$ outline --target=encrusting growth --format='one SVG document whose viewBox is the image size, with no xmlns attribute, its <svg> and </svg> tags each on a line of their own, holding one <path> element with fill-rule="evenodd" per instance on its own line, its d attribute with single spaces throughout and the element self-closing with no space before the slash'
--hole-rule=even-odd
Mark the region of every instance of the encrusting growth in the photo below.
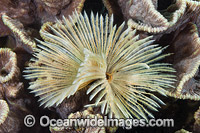
<svg viewBox="0 0 200 133">
<path fill-rule="evenodd" d="M 123 118 L 132 118 L 132 117 L 148 119 L 147 116 L 154 117 L 147 109 L 156 110 L 160 107 L 158 103 L 165 104 L 151 92 L 157 92 L 165 96 L 166 91 L 165 88 L 171 88 L 175 80 L 174 75 L 169 73 L 174 72 L 174 70 L 169 63 L 155 63 L 159 60 L 169 55 L 168 54 L 160 55 L 164 48 L 159 47 L 157 44 L 152 44 L 153 40 L 149 37 L 139 40 L 139 36 L 135 35 L 136 31 L 129 28 L 124 31 L 123 32 L 125 23 L 118 27 L 113 24 L 113 17 L 95 15 L 91 12 L 90 20 L 86 13 L 82 15 L 76 12 L 69 19 L 57 20 L 57 23 L 49 25 L 49 30 L 45 32 L 46 27 L 40 33 L 45 41 L 39 41 L 40 43 L 34 54 L 35 58 L 31 59 L 32 63 L 24 72 L 26 73 L 25 78 L 32 80 L 29 87 L 35 95 L 40 97 L 39 101 L 47 107 L 58 105 L 66 98 L 71 96 L 79 90 L 87 87 L 87 92 L 90 96 L 90 100 L 96 99 L 95 104 L 85 105 L 88 106 L 101 106 L 101 110 L 102 114 L 109 114 L 110 117 Z"/>
</svg>

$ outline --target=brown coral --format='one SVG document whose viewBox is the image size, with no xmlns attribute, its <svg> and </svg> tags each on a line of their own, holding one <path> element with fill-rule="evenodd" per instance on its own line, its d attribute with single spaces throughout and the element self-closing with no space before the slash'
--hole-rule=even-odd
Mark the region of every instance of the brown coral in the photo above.
<svg viewBox="0 0 200 133">
<path fill-rule="evenodd" d="M 53 133 L 64 132 L 81 132 L 86 133 L 90 132 L 95 133 L 104 133 L 106 132 L 106 128 L 104 127 L 82 127 L 71 126 L 67 127 L 50 127 L 50 131 Z M 87 109 L 82 112 L 71 113 L 68 117 L 68 119 L 78 119 L 83 118 L 81 119 L 86 118 L 93 118 L 95 117 L 100 118 L 104 118 L 99 114 L 94 114 L 94 112 L 92 108 L 89 108 Z"/>
<path fill-rule="evenodd" d="M 11 112 L 9 107 L 6 101 L 4 100 L 0 100 L 0 131 L 1 133 L 5 132 L 7 133 L 18 132 L 20 130 L 19 125 L 19 121 L 14 114 L 14 113 Z"/>
<path fill-rule="evenodd" d="M 182 129 L 175 132 L 176 133 L 193 133 L 191 132 L 190 132 L 184 129 Z"/>
<path fill-rule="evenodd" d="M 5 26 L 2 21 L 2 15 L 6 13 L 8 15 L 13 19 L 19 20 L 20 21 L 24 24 L 26 25 L 31 24 L 35 21 L 33 11 L 34 6 L 30 0 L 14 0 L 16 1 L 10 0 L 1 0 L 0 3 L 0 36 L 4 36 L 12 34 L 8 27 Z"/>
<path fill-rule="evenodd" d="M 72 15 L 72 12 L 76 10 L 77 12 L 81 12 L 84 4 L 85 0 L 35 0 L 36 5 L 37 9 L 37 13 L 39 18 L 40 18 L 42 23 L 44 23 L 50 21 L 55 21 L 55 15 L 58 19 L 59 18 L 63 16 L 68 17 L 68 15 Z"/>
<path fill-rule="evenodd" d="M 5 121 L 0 125 L 0 132 L 3 133 L 16 133 L 20 132 L 21 129 L 22 131 L 23 126 L 21 125 L 24 125 L 23 120 L 25 116 L 26 114 L 27 116 L 27 112 L 23 109 L 23 105 L 18 106 L 20 101 L 19 101 L 15 103 L 10 102 L 12 101 L 7 101 L 7 103 L 3 100 L 1 101 L 4 101 L 7 105 L 6 109 L 7 108 L 9 108 L 5 110 L 9 110 L 7 112 Z M 26 130 L 23 131 L 26 132 Z"/>
<path fill-rule="evenodd" d="M 163 25 L 159 25 L 157 22 L 160 16 L 157 16 L 154 20 L 145 16 L 144 18 L 140 19 L 141 16 L 137 16 L 137 14 L 132 14 L 131 18 L 135 17 L 129 21 L 129 25 L 133 28 L 138 28 L 136 29 L 146 31 L 148 32 L 138 32 L 146 35 L 150 32 L 151 33 L 161 33 L 155 35 L 154 38 L 158 42 L 164 42 L 158 44 L 165 45 L 169 45 L 174 48 L 174 56 L 172 56 L 174 65 L 177 71 L 178 80 L 176 86 L 177 88 L 170 90 L 169 95 L 177 98 L 199 100 L 199 84 L 198 80 L 199 76 L 198 69 L 199 64 L 198 63 L 199 54 L 198 47 L 198 41 L 199 39 L 197 30 L 200 30 L 200 28 L 196 29 L 199 25 L 195 26 L 194 23 L 198 24 L 200 22 L 195 22 L 194 18 L 197 17 L 199 6 L 199 1 L 191 0 L 178 0 L 168 8 L 164 11 L 159 11 L 158 4 L 158 0 L 146 1 L 153 4 L 151 4 L 152 9 L 159 13 L 163 16 L 163 18 L 167 20 L 166 27 L 164 22 Z M 38 15 L 39 21 L 40 23 L 40 18 L 42 19 L 42 23 L 50 20 L 54 20 L 54 16 L 59 17 L 63 15 L 68 16 L 63 12 L 71 12 L 71 10 L 65 10 L 72 5 L 73 5 L 70 0 L 58 0 L 58 4 L 54 4 L 55 0 L 41 0 L 39 5 L 36 0 L 35 1 L 38 13 L 33 12 Z M 64 101 L 60 106 L 56 107 L 56 112 L 59 113 L 62 118 L 66 118 L 67 115 L 71 112 L 75 112 L 78 110 L 82 109 L 82 102 L 80 102 L 85 95 L 83 97 L 78 94 L 77 97 L 72 97 Z M 23 83 L 4 83 L 4 92 L 7 98 L 15 98 L 19 95 L 17 90 L 23 87 Z M 118 2 L 121 0 L 103 0 L 110 14 L 115 13 L 115 18 L 120 14 Z M 0 36 L 9 35 L 11 32 L 0 20 Z M 12 18 L 20 20 L 24 24 L 23 16 L 21 19 L 18 13 L 11 14 L 7 10 L 8 15 Z M 16 5 L 12 0 L 8 0 L 11 4 L 6 7 L 13 7 L 14 9 L 18 9 L 19 6 L 12 6 L 17 5 L 19 0 L 16 1 Z M 52 26 L 54 24 L 49 22 L 44 24 L 42 32 L 47 31 L 48 25 Z M 5 130 L 1 130 L 2 126 L 0 129 L 0 132 L 4 132 L 8 131 L 9 127 L 4 126 Z M 51 38 L 45 38 L 45 36 L 41 37 L 46 41 L 50 41 Z M 130 4 L 134 7 L 134 0 L 129 0 Z M 168 41 L 170 37 L 168 36 L 174 36 L 173 41 Z M 0 3 L 4 4 L 8 1 L 2 0 Z M 138 8 L 132 8 L 131 11 L 137 11 Z M 20 63 L 18 59 L 18 64 L 24 64 L 23 59 Z M 132 25 L 131 21 L 136 23 L 135 27 Z M 20 121 L 12 121 L 11 123 L 17 123 Z M 145 10 L 142 9 L 137 12 L 139 12 L 143 10 L 145 15 Z M 120 16 L 118 21 L 123 20 Z M 193 24 L 191 23 L 187 25 L 188 22 L 194 22 Z M 25 59 L 24 54 L 21 58 Z M 23 65 L 19 68 L 23 69 Z M 128 7 L 123 10 L 128 10 Z M 31 20 L 26 22 L 31 23 Z M 21 0 L 24 1 L 30 1 L 28 0 Z M 2 7 L 0 10 L 7 6 Z M 76 9 L 74 7 L 70 9 Z M 167 41 L 164 41 L 165 37 Z M 111 77 L 108 73 L 108 77 Z M 183 132 L 184 130 L 179 131 Z M 14 11 L 12 8 L 12 12 Z M 27 17 L 28 15 L 26 11 Z M 145 30 L 141 29 L 144 28 Z M 154 15 L 154 13 L 151 14 Z"/>
<path fill-rule="evenodd" d="M 141 30 L 151 32 L 160 32 L 167 29 L 168 25 L 167 19 L 164 18 L 155 8 L 152 2 L 153 1 L 139 0 L 134 0 L 129 3 L 129 10 L 126 12 L 130 15 L 127 17 L 132 19 L 129 19 L 128 24 L 131 27 L 133 27 L 139 30 Z M 119 2 L 121 6 L 122 1 L 119 1 Z M 138 23 L 134 21 L 133 20 L 139 21 L 138 22 Z M 127 10 L 128 8 L 124 9 Z"/>
<path fill-rule="evenodd" d="M 9 28 L 5 25 L 4 24 L 2 20 L 2 15 L 0 15 L 0 37 L 9 35 L 10 33 L 11 35 L 11 32 Z"/>
<path fill-rule="evenodd" d="M 84 90 L 80 90 L 82 91 L 78 91 L 74 96 L 64 100 L 56 109 L 56 111 L 61 117 L 61 118 L 65 119 L 63 118 L 67 118 L 67 117 L 71 112 L 75 112 L 83 108 L 83 107 L 87 102 L 88 104 L 88 96 L 86 95 L 86 91 Z"/>
<path fill-rule="evenodd" d="M 62 8 L 67 5 L 72 1 L 70 0 L 41 0 L 46 6 L 58 9 L 62 9 Z"/>
<path fill-rule="evenodd" d="M 2 17 L 2 19 L 5 25 L 8 26 L 8 27 L 12 32 L 14 34 L 15 38 L 18 42 L 17 44 L 19 45 L 23 45 L 20 47 L 22 47 L 28 51 L 28 52 L 32 52 L 34 50 L 32 49 L 36 47 L 36 43 L 29 37 L 27 33 L 24 29 L 24 27 L 22 23 L 18 21 L 11 18 L 5 14 L 3 14 Z"/>
<path fill-rule="evenodd" d="M 186 0 L 187 5 L 189 9 L 189 10 L 193 11 L 197 11 L 200 7 L 200 3 L 199 0 Z"/>
<path fill-rule="evenodd" d="M 23 23 L 24 24 L 32 24 L 34 22 L 33 5 L 30 0 L 14 0 L 16 1 L 10 0 L 1 0 L 0 3 L 0 14 L 5 13 L 11 17 L 11 18 L 16 19 Z"/>
<path fill-rule="evenodd" d="M 68 6 L 71 1 L 72 0 L 36 0 L 36 2 L 41 2 L 41 3 L 44 8 L 49 14 L 56 15 L 66 6 Z"/>
<path fill-rule="evenodd" d="M 2 85 L 2 91 L 6 94 L 4 95 L 8 98 L 16 98 L 18 95 L 21 89 L 22 91 L 23 87 L 23 83 L 21 82 L 16 82 L 12 83 L 6 83 Z"/>
<path fill-rule="evenodd" d="M 4 95 L 0 97 L 3 98 L 16 98 L 19 92 L 23 87 L 23 83 L 21 82 L 19 82 L 20 71 L 18 67 L 17 68 L 17 63 L 16 54 L 9 49 L 7 48 L 0 48 L 0 61 L 1 59 L 0 68 L 1 71 L 0 76 L 0 88 L 1 94 L 3 94 Z"/>
<path fill-rule="evenodd" d="M 0 62 L 1 60 L 0 65 L 0 83 L 4 83 L 16 78 L 17 76 L 18 78 L 19 72 L 19 68 L 17 67 L 17 63 L 16 54 L 9 49 L 7 48 L 0 48 Z"/>
<path fill-rule="evenodd" d="M 198 75 L 198 68 L 200 64 L 200 59 L 199 61 L 200 55 L 200 41 L 197 28 L 195 24 L 191 23 L 188 23 L 188 24 L 184 30 L 180 32 L 180 33 L 174 40 L 173 45 L 175 52 L 176 50 L 174 57 L 174 67 L 176 67 L 178 80 L 176 89 L 175 89 L 167 94 L 176 98 L 186 99 L 199 100 L 200 100 L 200 96 L 199 83 L 194 78 L 197 73 Z"/>
<path fill-rule="evenodd" d="M 195 122 L 193 126 L 193 132 L 195 133 L 199 133 L 200 131 L 200 106 L 199 109 L 195 112 L 194 116 Z"/>
<path fill-rule="evenodd" d="M 119 24 L 123 22 L 122 17 L 123 16 L 120 10 L 119 11 L 120 8 L 118 4 L 117 0 L 102 0 L 102 1 L 104 5 L 108 11 L 109 16 L 111 16 L 113 13 L 115 16 L 115 22 Z"/>
<path fill-rule="evenodd" d="M 15 114 L 9 112 L 8 116 L 6 120 L 0 127 L 0 132 L 3 133 L 18 133 L 19 132 L 21 128 L 20 127 L 20 120 L 16 118 Z"/>
<path fill-rule="evenodd" d="M 196 124 L 200 125 L 200 106 L 199 109 L 195 112 L 194 116 L 195 122 Z"/>
<path fill-rule="evenodd" d="M 123 1 L 125 0 L 119 0 L 118 2 L 120 6 L 125 19 L 128 20 L 128 26 L 142 31 L 146 31 L 150 33 L 158 33 L 162 32 L 166 30 L 170 27 L 173 26 L 184 13 L 186 9 L 186 1 L 184 0 L 177 0 L 175 4 L 173 4 L 167 9 L 163 11 L 158 11 L 157 8 L 157 1 L 155 0 L 151 1 L 153 0 L 148 1 L 146 0 L 129 0 Z"/>
<path fill-rule="evenodd" d="M 1 126 L 2 122 L 3 124 L 6 119 L 8 115 L 9 109 L 7 102 L 4 100 L 0 100 L 0 124 Z"/>
</svg>

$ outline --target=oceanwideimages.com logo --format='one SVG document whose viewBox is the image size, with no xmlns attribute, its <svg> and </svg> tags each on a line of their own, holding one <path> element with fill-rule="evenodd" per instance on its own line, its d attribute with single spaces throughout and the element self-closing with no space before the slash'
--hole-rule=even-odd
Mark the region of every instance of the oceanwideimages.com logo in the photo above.
<svg viewBox="0 0 200 133">
<path fill-rule="evenodd" d="M 39 121 L 40 125 L 43 127 L 49 127 L 47 126 L 56 127 L 65 127 L 63 128 L 72 127 L 122 127 L 127 129 L 131 129 L 134 127 L 174 127 L 174 120 L 172 119 L 150 119 L 148 122 L 144 119 L 119 119 L 113 118 L 115 119 L 107 118 L 107 116 L 106 116 L 102 118 L 99 118 L 95 116 L 94 118 L 89 118 L 89 117 L 81 119 L 51 119 L 47 116 L 42 116 Z M 24 123 L 27 127 L 31 127 L 34 126 L 36 121 L 34 116 L 32 115 L 27 115 L 24 119 Z"/>
</svg>

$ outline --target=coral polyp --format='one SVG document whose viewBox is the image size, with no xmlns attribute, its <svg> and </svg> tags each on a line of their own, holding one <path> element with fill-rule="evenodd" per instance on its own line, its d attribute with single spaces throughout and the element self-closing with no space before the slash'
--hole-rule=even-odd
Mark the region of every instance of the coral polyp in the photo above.
<svg viewBox="0 0 200 133">
<path fill-rule="evenodd" d="M 0 117 L 1 115 L 0 120 L 0 126 L 3 122 L 4 124 L 4 120 L 5 121 L 7 117 L 9 112 L 9 108 L 7 102 L 4 100 L 0 100 L 0 106 L 1 104 L 0 109 Z"/>
<path fill-rule="evenodd" d="M 0 48 L 0 62 L 1 60 L 0 67 L 0 83 L 4 83 L 14 79 L 18 76 L 20 72 L 19 73 L 19 68 L 17 66 L 17 60 L 16 55 L 15 53 L 10 50 L 12 49 L 6 48 Z"/>
<path fill-rule="evenodd" d="M 26 75 L 24 75 L 27 79 L 31 80 L 29 90 L 30 88 L 35 95 L 40 97 L 39 102 L 46 107 L 50 107 L 54 105 L 59 105 L 64 99 L 73 95 L 78 91 L 84 88 L 86 88 L 91 101 L 95 101 L 96 102 L 85 106 L 101 106 L 101 110 L 102 114 L 107 114 L 111 117 L 113 116 L 117 118 L 132 118 L 132 117 L 148 119 L 148 116 L 153 117 L 153 115 L 146 109 L 148 108 L 156 111 L 161 106 L 157 103 L 164 104 L 160 99 L 153 94 L 153 92 L 157 92 L 163 95 L 167 95 L 165 88 L 172 88 L 176 77 L 172 74 L 174 71 L 170 64 L 164 63 L 156 63 L 161 59 L 162 59 L 170 54 L 161 54 L 164 49 L 156 44 L 152 44 L 151 36 L 140 40 L 138 35 L 136 35 L 136 31 L 129 28 L 124 30 L 125 22 L 119 26 L 113 25 L 113 15 L 109 18 L 107 14 L 105 17 L 91 13 L 90 20 L 86 13 L 83 15 L 76 12 L 69 19 L 58 20 L 55 24 L 51 23 L 45 25 L 40 32 L 44 40 L 39 42 L 35 51 L 32 61 L 25 71 Z"/>
</svg>

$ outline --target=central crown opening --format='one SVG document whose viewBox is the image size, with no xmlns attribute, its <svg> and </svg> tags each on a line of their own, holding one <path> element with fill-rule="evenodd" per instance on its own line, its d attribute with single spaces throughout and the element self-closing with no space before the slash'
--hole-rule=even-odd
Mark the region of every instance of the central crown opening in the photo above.
<svg viewBox="0 0 200 133">
<path fill-rule="evenodd" d="M 106 73 L 106 78 L 110 84 L 110 81 L 111 83 L 113 76 L 112 78 L 112 74 L 108 73 Z"/>
</svg>

